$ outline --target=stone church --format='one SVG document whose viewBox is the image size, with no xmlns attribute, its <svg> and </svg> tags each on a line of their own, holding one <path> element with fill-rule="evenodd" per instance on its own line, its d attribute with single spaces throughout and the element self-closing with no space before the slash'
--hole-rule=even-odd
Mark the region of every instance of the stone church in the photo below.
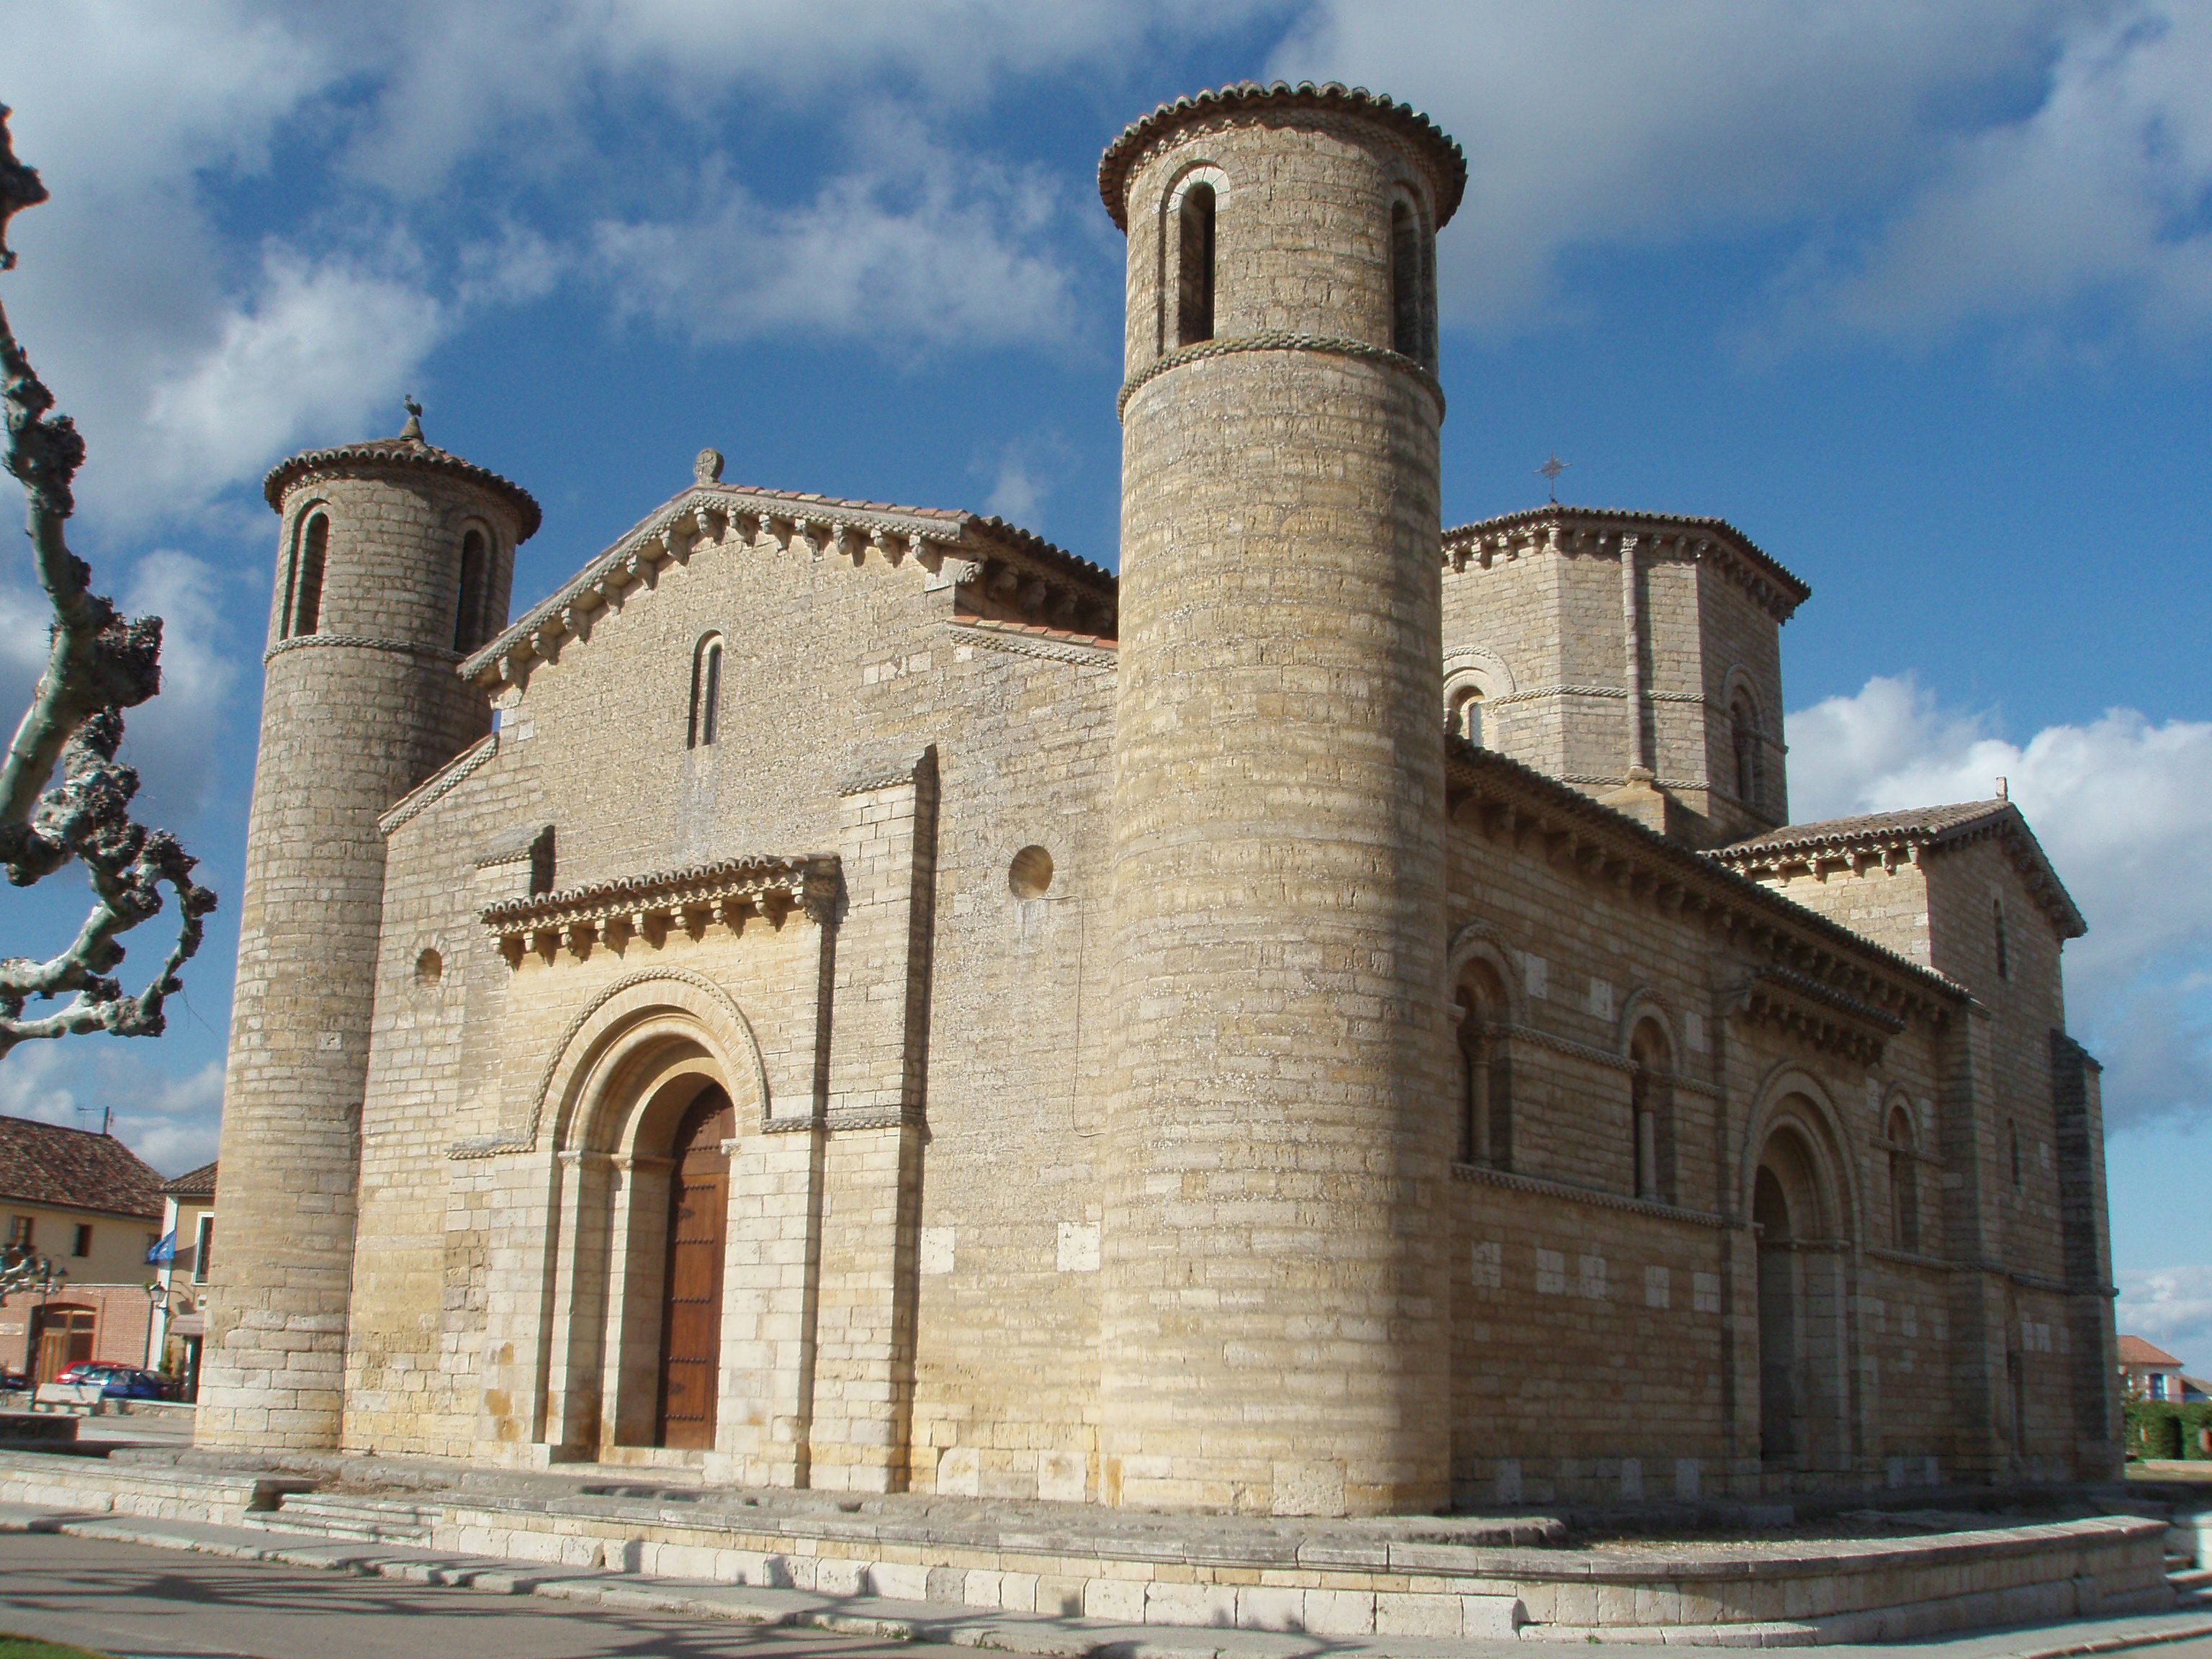
<svg viewBox="0 0 2212 1659">
<path fill-rule="evenodd" d="M 1807 586 L 1721 520 L 1551 505 L 1449 530 L 1441 526 L 1433 244 L 1467 184 L 1459 148 L 1414 110 L 1358 89 L 1243 84 L 1158 108 L 1105 151 L 1099 185 L 1128 247 L 1119 574 L 997 519 L 729 483 L 709 450 L 684 488 L 511 623 L 512 560 L 540 518 L 524 489 L 404 432 L 289 459 L 266 481 L 281 526 L 222 1129 L 223 1196 L 198 1427 L 203 1443 L 694 1470 L 707 1481 L 1301 1515 L 2106 1476 L 2117 1462 L 2112 1317 L 2097 1066 L 2064 1032 L 2060 951 L 2084 924 L 2019 811 L 2002 799 L 1814 824 L 1789 822 L 1779 640 Z"/>
</svg>

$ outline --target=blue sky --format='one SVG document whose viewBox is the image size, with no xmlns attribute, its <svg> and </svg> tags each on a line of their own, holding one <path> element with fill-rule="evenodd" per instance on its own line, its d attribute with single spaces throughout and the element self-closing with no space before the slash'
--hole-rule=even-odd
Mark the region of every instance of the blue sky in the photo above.
<svg viewBox="0 0 2212 1659">
<path fill-rule="evenodd" d="M 473 4 L 0 0 L 0 98 L 56 199 L 15 222 L 21 264 L 0 289 L 17 331 L 92 442 L 74 538 L 119 599 L 168 617 L 167 690 L 131 723 L 149 817 L 183 831 L 227 902 L 167 1039 L 27 1046 L 0 1063 L 0 1109 L 76 1121 L 112 1106 L 122 1133 L 167 1172 L 211 1157 L 274 526 L 257 480 L 292 449 L 394 430 L 413 391 L 434 440 L 522 482 L 547 510 L 518 568 L 519 608 L 683 483 L 702 444 L 724 449 L 733 480 L 1006 514 L 1091 558 L 1114 560 L 1121 251 L 1093 188 L 1097 154 L 1125 122 L 1164 98 L 1243 76 L 1334 78 L 1386 90 L 1431 112 L 1468 150 L 1468 202 L 1442 240 L 1447 522 L 1534 505 L 1548 453 L 1568 461 L 1563 499 L 1729 518 L 1814 588 L 1785 637 L 1795 816 L 1986 796 L 2004 774 L 2093 925 L 2067 955 L 2073 1026 L 2106 1061 L 2116 1251 L 2130 1328 L 2212 1371 L 2212 813 L 2208 400 L 2212 368 L 2212 6 L 2192 0 L 1560 0 L 1544 4 L 1218 0 L 479 0 Z M 21 570 L 0 574 L 0 694 L 28 691 L 44 627 Z M 9 950 L 51 949 L 74 900 L 48 889 L 15 897 Z"/>
</svg>

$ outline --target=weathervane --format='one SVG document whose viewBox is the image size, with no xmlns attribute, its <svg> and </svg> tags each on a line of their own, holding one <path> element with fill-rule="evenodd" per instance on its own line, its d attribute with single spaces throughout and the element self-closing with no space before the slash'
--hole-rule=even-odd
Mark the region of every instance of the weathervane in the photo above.
<svg viewBox="0 0 2212 1659">
<path fill-rule="evenodd" d="M 1558 477 L 1570 464 L 1560 461 L 1554 452 L 1545 463 L 1534 471 L 1547 478 L 1551 504 L 1557 505 L 1556 483 Z"/>
<path fill-rule="evenodd" d="M 410 439 L 421 441 L 423 436 L 420 422 L 422 407 L 410 392 L 403 401 L 403 406 L 407 410 L 409 418 L 399 435 L 404 440 Z"/>
</svg>

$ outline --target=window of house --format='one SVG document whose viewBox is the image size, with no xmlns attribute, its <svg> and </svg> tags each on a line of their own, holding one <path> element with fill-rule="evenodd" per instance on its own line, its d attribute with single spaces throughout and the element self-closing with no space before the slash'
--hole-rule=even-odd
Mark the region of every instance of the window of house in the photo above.
<svg viewBox="0 0 2212 1659">
<path fill-rule="evenodd" d="M 483 614 L 489 562 L 489 543 L 482 530 L 471 528 L 463 536 L 453 645 L 454 650 L 466 654 L 483 641 Z"/>
<path fill-rule="evenodd" d="M 2008 948 L 2006 919 L 2002 898 L 1992 900 L 1994 956 L 1996 969 L 2000 978 L 2009 979 Z"/>
<path fill-rule="evenodd" d="M 1484 740 L 1484 692 L 1479 684 L 1462 687 L 1454 693 L 1449 720 L 1450 731 L 1480 747 Z"/>
<path fill-rule="evenodd" d="M 1431 356 L 1428 322 L 1431 313 L 1428 246 L 1421 221 L 1410 203 L 1400 199 L 1392 208 L 1390 259 L 1393 349 L 1422 362 L 1427 362 Z"/>
<path fill-rule="evenodd" d="M 694 749 L 713 745 L 717 740 L 723 643 L 719 635 L 710 635 L 702 641 L 696 652 L 690 705 L 689 745 Z"/>
<path fill-rule="evenodd" d="M 1502 981 L 1492 965 L 1477 959 L 1463 969 L 1456 994 L 1461 1080 L 1459 1154 L 1461 1162 L 1508 1170 L 1511 1161 L 1511 1093 L 1510 1053 L 1503 1029 L 1508 1006 Z"/>
<path fill-rule="evenodd" d="M 1191 185 L 1183 193 L 1177 212 L 1176 342 L 1179 347 L 1212 339 L 1214 335 L 1216 264 L 1216 192 L 1212 184 L 1200 182 Z"/>
<path fill-rule="evenodd" d="M 1740 690 L 1730 703 L 1730 720 L 1735 775 L 1735 792 L 1740 801 L 1755 808 L 1762 805 L 1764 757 L 1757 712 L 1748 696 Z"/>
<path fill-rule="evenodd" d="M 1670 1182 L 1662 1170 L 1662 1162 L 1671 1139 L 1673 1062 L 1670 1045 L 1663 1029 L 1656 1019 L 1640 1022 L 1631 1041 L 1631 1110 L 1635 1196 L 1656 1201 L 1671 1201 Z"/>
<path fill-rule="evenodd" d="M 9 1245 L 28 1249 L 33 1245 L 34 1218 L 25 1215 L 9 1216 L 7 1229 L 6 1242 Z"/>
<path fill-rule="evenodd" d="M 327 549 L 329 528 L 326 514 L 316 511 L 305 520 L 300 531 L 288 580 L 286 621 L 283 636 L 289 638 L 313 634 L 318 630 Z"/>
<path fill-rule="evenodd" d="M 1888 1129 L 1888 1157 L 1892 1206 L 1892 1244 L 1897 1249 L 1917 1252 L 1921 1247 L 1917 1158 L 1910 1113 L 1901 1105 L 1892 1111 Z"/>
<path fill-rule="evenodd" d="M 195 1284 L 204 1284 L 208 1281 L 215 1218 L 211 1213 L 198 1218 L 195 1240 L 191 1280 Z"/>
<path fill-rule="evenodd" d="M 2167 1377 L 2163 1372 L 2151 1372 L 2148 1377 L 2149 1397 L 2154 1401 L 2165 1401 L 2167 1396 Z"/>
<path fill-rule="evenodd" d="M 71 1253 L 73 1256 L 82 1258 L 90 1255 L 93 1233 L 91 1225 L 79 1223 L 76 1227 Z"/>
</svg>

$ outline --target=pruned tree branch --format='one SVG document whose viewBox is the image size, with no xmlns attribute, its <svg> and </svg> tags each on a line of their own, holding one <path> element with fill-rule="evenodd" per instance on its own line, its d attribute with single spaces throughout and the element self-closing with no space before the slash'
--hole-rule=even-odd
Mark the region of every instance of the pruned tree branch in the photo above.
<svg viewBox="0 0 2212 1659">
<path fill-rule="evenodd" d="M 74 509 L 72 483 L 86 452 L 83 440 L 36 374 L 0 308 L 0 407 L 5 414 L 4 466 L 24 487 L 34 565 L 52 611 L 48 659 L 30 705 L 0 762 L 0 865 L 13 885 L 28 885 L 75 861 L 86 867 L 95 901 L 75 938 L 63 952 L 46 960 L 0 959 L 0 1054 L 25 1040 L 102 1030 L 125 1036 L 161 1033 L 165 997 L 179 989 L 178 969 L 197 951 L 216 896 L 191 878 L 196 862 L 169 833 L 137 824 L 128 809 L 140 783 L 135 770 L 114 759 L 123 735 L 122 713 L 159 692 L 160 617 L 125 618 L 90 587 L 91 568 L 68 550 L 63 527 Z M 134 995 L 111 975 L 126 955 L 119 936 L 162 910 L 164 884 L 174 891 L 180 921 L 176 939 L 157 973 Z M 4 106 L 0 106 L 0 270 L 12 268 L 15 257 L 4 242 L 9 218 L 48 195 L 35 173 L 14 156 Z M 66 995 L 71 1000 L 53 1012 L 27 1018 L 27 1004 Z M 64 781 L 47 787 L 58 764 Z"/>
</svg>

